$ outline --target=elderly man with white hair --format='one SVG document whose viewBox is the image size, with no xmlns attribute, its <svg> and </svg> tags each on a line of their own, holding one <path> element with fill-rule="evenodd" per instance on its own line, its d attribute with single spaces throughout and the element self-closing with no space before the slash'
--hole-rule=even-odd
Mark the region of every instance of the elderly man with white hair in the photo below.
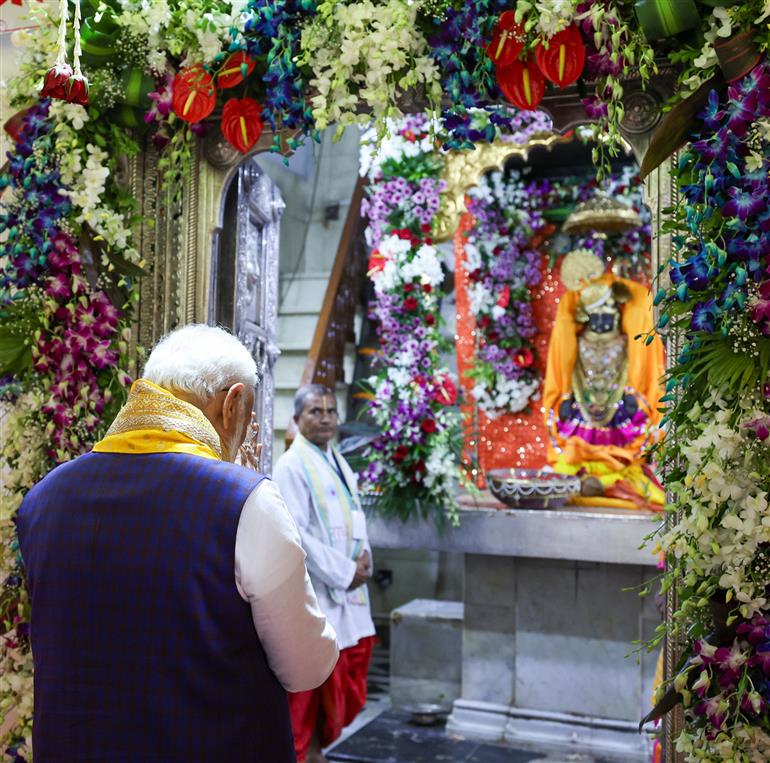
<svg viewBox="0 0 770 763">
<path fill-rule="evenodd" d="M 114 763 L 187 763 L 209 760 L 278 763 L 295 761 L 286 691 L 308 690 L 323 683 L 338 660 L 337 636 L 320 610 L 306 568 L 298 531 L 275 484 L 254 470 L 232 464 L 249 430 L 256 378 L 255 361 L 235 337 L 221 329 L 196 324 L 174 331 L 157 344 L 106 436 L 90 452 L 53 470 L 28 493 L 19 511 L 19 537 L 31 598 L 31 638 L 35 667 L 35 710 L 33 740 L 36 763 L 99 761 Z"/>
</svg>

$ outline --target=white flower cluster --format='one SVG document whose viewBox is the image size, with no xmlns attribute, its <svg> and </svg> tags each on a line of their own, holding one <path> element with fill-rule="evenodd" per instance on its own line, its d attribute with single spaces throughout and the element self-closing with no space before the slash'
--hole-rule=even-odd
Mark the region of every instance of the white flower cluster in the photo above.
<svg viewBox="0 0 770 763">
<path fill-rule="evenodd" d="M 713 739 L 709 738 L 709 730 L 705 727 L 690 727 L 681 733 L 676 743 L 677 752 L 684 753 L 687 763 L 766 763 L 770 758 L 770 735 L 760 727 L 737 723 L 730 726 L 729 734 L 722 732 Z"/>
<path fill-rule="evenodd" d="M 51 106 L 51 115 L 57 120 L 56 133 L 56 147 L 63 188 L 60 192 L 69 197 L 76 210 L 75 221 L 89 225 L 97 235 L 101 236 L 109 247 L 121 250 L 121 255 L 135 262 L 140 260 L 139 253 L 130 246 L 131 231 L 125 225 L 125 217 L 104 202 L 105 186 L 110 173 L 108 152 L 98 146 L 90 144 L 83 145 L 76 131 L 88 121 L 88 114 L 83 106 L 54 101 Z"/>
<path fill-rule="evenodd" d="M 418 4 L 405 0 L 389 0 L 379 3 L 366 0 L 348 3 L 335 3 L 330 21 L 320 14 L 302 30 L 303 63 L 308 64 L 314 73 L 309 85 L 317 93 L 311 99 L 316 127 L 321 130 L 333 123 L 341 128 L 354 124 L 367 124 L 373 116 L 379 125 L 388 117 L 400 117 L 401 113 L 395 104 L 401 94 L 412 88 L 423 87 L 429 102 L 438 107 L 441 95 L 440 73 L 429 53 L 427 42 L 416 22 Z M 366 107 L 368 114 L 358 113 L 362 105 Z"/>
<path fill-rule="evenodd" d="M 363 129 L 360 142 L 360 157 L 359 172 L 362 177 L 368 176 L 370 180 L 375 180 L 383 163 L 388 160 L 400 161 L 404 159 L 432 153 L 435 149 L 435 144 L 429 134 L 422 137 L 418 140 L 406 136 L 402 133 L 403 127 L 403 120 L 388 119 L 386 123 L 387 127 L 387 134 L 382 140 L 378 141 L 378 133 L 376 129 L 370 126 Z M 435 132 L 438 128 L 437 121 L 432 127 L 426 126 L 427 132 Z"/>
<path fill-rule="evenodd" d="M 444 280 L 441 257 L 438 249 L 434 245 L 422 244 L 415 254 L 411 255 L 411 244 L 409 240 L 402 239 L 395 235 L 391 235 L 382 241 L 379 248 L 380 255 L 386 260 L 384 268 L 380 272 L 373 274 L 375 289 L 382 293 L 391 291 L 401 284 L 409 283 L 419 277 L 422 284 L 427 284 L 433 287 L 438 287 Z"/>
<path fill-rule="evenodd" d="M 761 415 L 743 402 L 731 406 L 717 393 L 712 393 L 702 406 L 696 404 L 689 414 L 689 419 L 701 432 L 680 445 L 679 451 L 688 471 L 685 478 L 668 486 L 681 510 L 681 519 L 662 539 L 662 549 L 683 562 L 684 585 L 695 586 L 707 579 L 714 581 L 738 603 L 741 616 L 748 619 L 768 606 L 763 587 L 751 580 L 750 571 L 760 545 L 770 543 L 769 496 L 759 477 L 758 468 L 767 458 L 766 446 L 751 436 L 744 425 Z"/>
<path fill-rule="evenodd" d="M 576 16 L 577 0 L 537 0 L 533 3 L 528 0 L 518 0 L 516 9 L 524 15 L 534 7 L 537 20 L 536 30 L 546 38 L 550 38 L 567 27 Z"/>
<path fill-rule="evenodd" d="M 525 409 L 532 400 L 539 398 L 538 392 L 540 384 L 539 378 L 516 380 L 510 380 L 499 374 L 495 374 L 495 383 L 490 386 L 480 383 L 475 384 L 471 391 L 474 398 L 480 405 L 488 419 L 495 420 L 502 414 L 519 412 Z"/>
</svg>

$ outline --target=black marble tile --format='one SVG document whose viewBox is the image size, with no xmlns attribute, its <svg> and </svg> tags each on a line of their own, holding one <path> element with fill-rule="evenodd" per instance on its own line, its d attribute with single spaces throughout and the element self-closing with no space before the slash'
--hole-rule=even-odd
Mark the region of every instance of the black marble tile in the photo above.
<svg viewBox="0 0 770 763">
<path fill-rule="evenodd" d="M 467 763 L 529 763 L 533 761 L 541 760 L 544 756 L 541 754 L 534 752 L 518 750 L 496 745 L 485 744 L 481 744 L 475 752 L 467 759 Z"/>
<path fill-rule="evenodd" d="M 515 750 L 510 748 L 448 737 L 443 726 L 421 727 L 410 724 L 408 714 L 390 709 L 365 726 L 327 754 L 327 760 L 339 763 L 529 763 L 543 757 L 538 753 Z"/>
</svg>

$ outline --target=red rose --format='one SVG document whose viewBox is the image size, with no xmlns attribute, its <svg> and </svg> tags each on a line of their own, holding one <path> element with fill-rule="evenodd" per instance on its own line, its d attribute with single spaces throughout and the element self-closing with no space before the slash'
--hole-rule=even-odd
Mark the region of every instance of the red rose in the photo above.
<svg viewBox="0 0 770 763">
<path fill-rule="evenodd" d="M 528 348 L 522 348 L 516 352 L 513 359 L 517 366 L 524 368 L 530 367 L 534 361 L 534 357 L 532 351 Z"/>
<path fill-rule="evenodd" d="M 425 322 L 428 326 L 432 326 L 436 323 L 436 319 L 434 315 L 430 313 L 425 316 Z"/>
<path fill-rule="evenodd" d="M 431 225 L 426 223 L 422 223 L 420 227 L 421 232 L 426 233 L 430 233 L 431 231 Z"/>
<path fill-rule="evenodd" d="M 87 79 L 80 74 L 75 74 L 69 80 L 65 88 L 66 102 L 82 105 L 88 105 L 88 94 L 89 88 Z"/>
<path fill-rule="evenodd" d="M 443 376 L 436 380 L 436 388 L 433 396 L 435 401 L 443 405 L 452 405 L 456 402 L 458 394 L 458 390 L 451 377 L 447 376 Z"/>
<path fill-rule="evenodd" d="M 418 305 L 418 301 L 414 296 L 409 296 L 404 300 L 403 305 L 404 309 L 408 311 L 413 311 L 417 309 Z"/>
<path fill-rule="evenodd" d="M 423 293 L 428 294 L 432 293 L 432 286 L 429 284 L 423 284 L 422 289 Z"/>
<path fill-rule="evenodd" d="M 423 419 L 421 423 L 421 429 L 424 433 L 429 434 L 436 432 L 436 423 L 434 419 Z"/>
<path fill-rule="evenodd" d="M 413 465 L 413 476 L 412 478 L 414 482 L 419 482 L 422 477 L 426 474 L 426 466 L 424 460 L 420 459 Z"/>
<path fill-rule="evenodd" d="M 405 293 L 409 293 L 413 291 L 415 287 L 414 288 L 414 284 L 410 283 L 408 283 L 404 285 L 403 289 Z"/>
<path fill-rule="evenodd" d="M 425 239 L 425 243 L 428 245 L 433 245 L 433 241 L 432 237 L 426 237 Z"/>
<path fill-rule="evenodd" d="M 396 447 L 391 460 L 399 462 L 404 460 L 408 456 L 409 452 L 408 447 L 404 445 L 400 445 Z"/>
<path fill-rule="evenodd" d="M 426 382 L 427 381 L 425 376 L 421 374 L 419 374 L 414 377 L 413 381 L 420 386 L 425 386 Z"/>
<path fill-rule="evenodd" d="M 487 315 L 483 315 L 478 321 L 478 326 L 482 329 L 487 329 L 491 323 L 491 318 Z"/>
<path fill-rule="evenodd" d="M 497 343 L 499 340 L 500 336 L 498 331 L 494 330 L 489 332 L 488 331 L 487 337 L 489 341 L 493 343 Z"/>
<path fill-rule="evenodd" d="M 41 98 L 49 97 L 64 100 L 66 99 L 66 87 L 70 79 L 73 75 L 73 69 L 65 63 L 60 65 L 58 64 L 51 68 L 46 74 L 44 80 L 44 84 L 40 94 Z"/>
</svg>

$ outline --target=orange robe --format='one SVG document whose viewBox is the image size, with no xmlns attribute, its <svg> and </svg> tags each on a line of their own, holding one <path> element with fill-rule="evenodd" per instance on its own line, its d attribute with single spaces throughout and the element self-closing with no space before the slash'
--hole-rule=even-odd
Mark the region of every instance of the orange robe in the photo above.
<svg viewBox="0 0 770 763">
<path fill-rule="evenodd" d="M 551 465 L 567 465 L 599 475 L 614 475 L 616 479 L 608 480 L 606 484 L 611 484 L 631 474 L 640 474 L 643 461 L 642 450 L 651 442 L 651 434 L 642 434 L 626 446 L 593 444 L 577 436 L 565 438 L 555 429 L 560 403 L 572 394 L 572 374 L 578 355 L 578 336 L 584 327 L 574 319 L 581 294 L 576 291 L 567 291 L 561 299 L 551 336 L 543 395 L 543 405 L 546 424 L 549 430 L 548 460 Z M 637 396 L 641 409 L 647 414 L 649 426 L 659 425 L 661 414 L 658 410 L 662 393 L 660 380 L 664 370 L 664 347 L 658 335 L 649 345 L 644 342 L 645 336 L 654 328 L 651 298 L 648 287 L 606 272 L 599 280 L 608 284 L 619 282 L 625 285 L 631 293 L 631 299 L 619 307 L 621 314 L 621 331 L 627 336 L 627 387 Z M 627 479 L 625 485 L 618 484 L 615 492 L 619 495 L 630 487 Z M 660 490 L 656 486 L 654 505 L 663 502 Z"/>
</svg>

